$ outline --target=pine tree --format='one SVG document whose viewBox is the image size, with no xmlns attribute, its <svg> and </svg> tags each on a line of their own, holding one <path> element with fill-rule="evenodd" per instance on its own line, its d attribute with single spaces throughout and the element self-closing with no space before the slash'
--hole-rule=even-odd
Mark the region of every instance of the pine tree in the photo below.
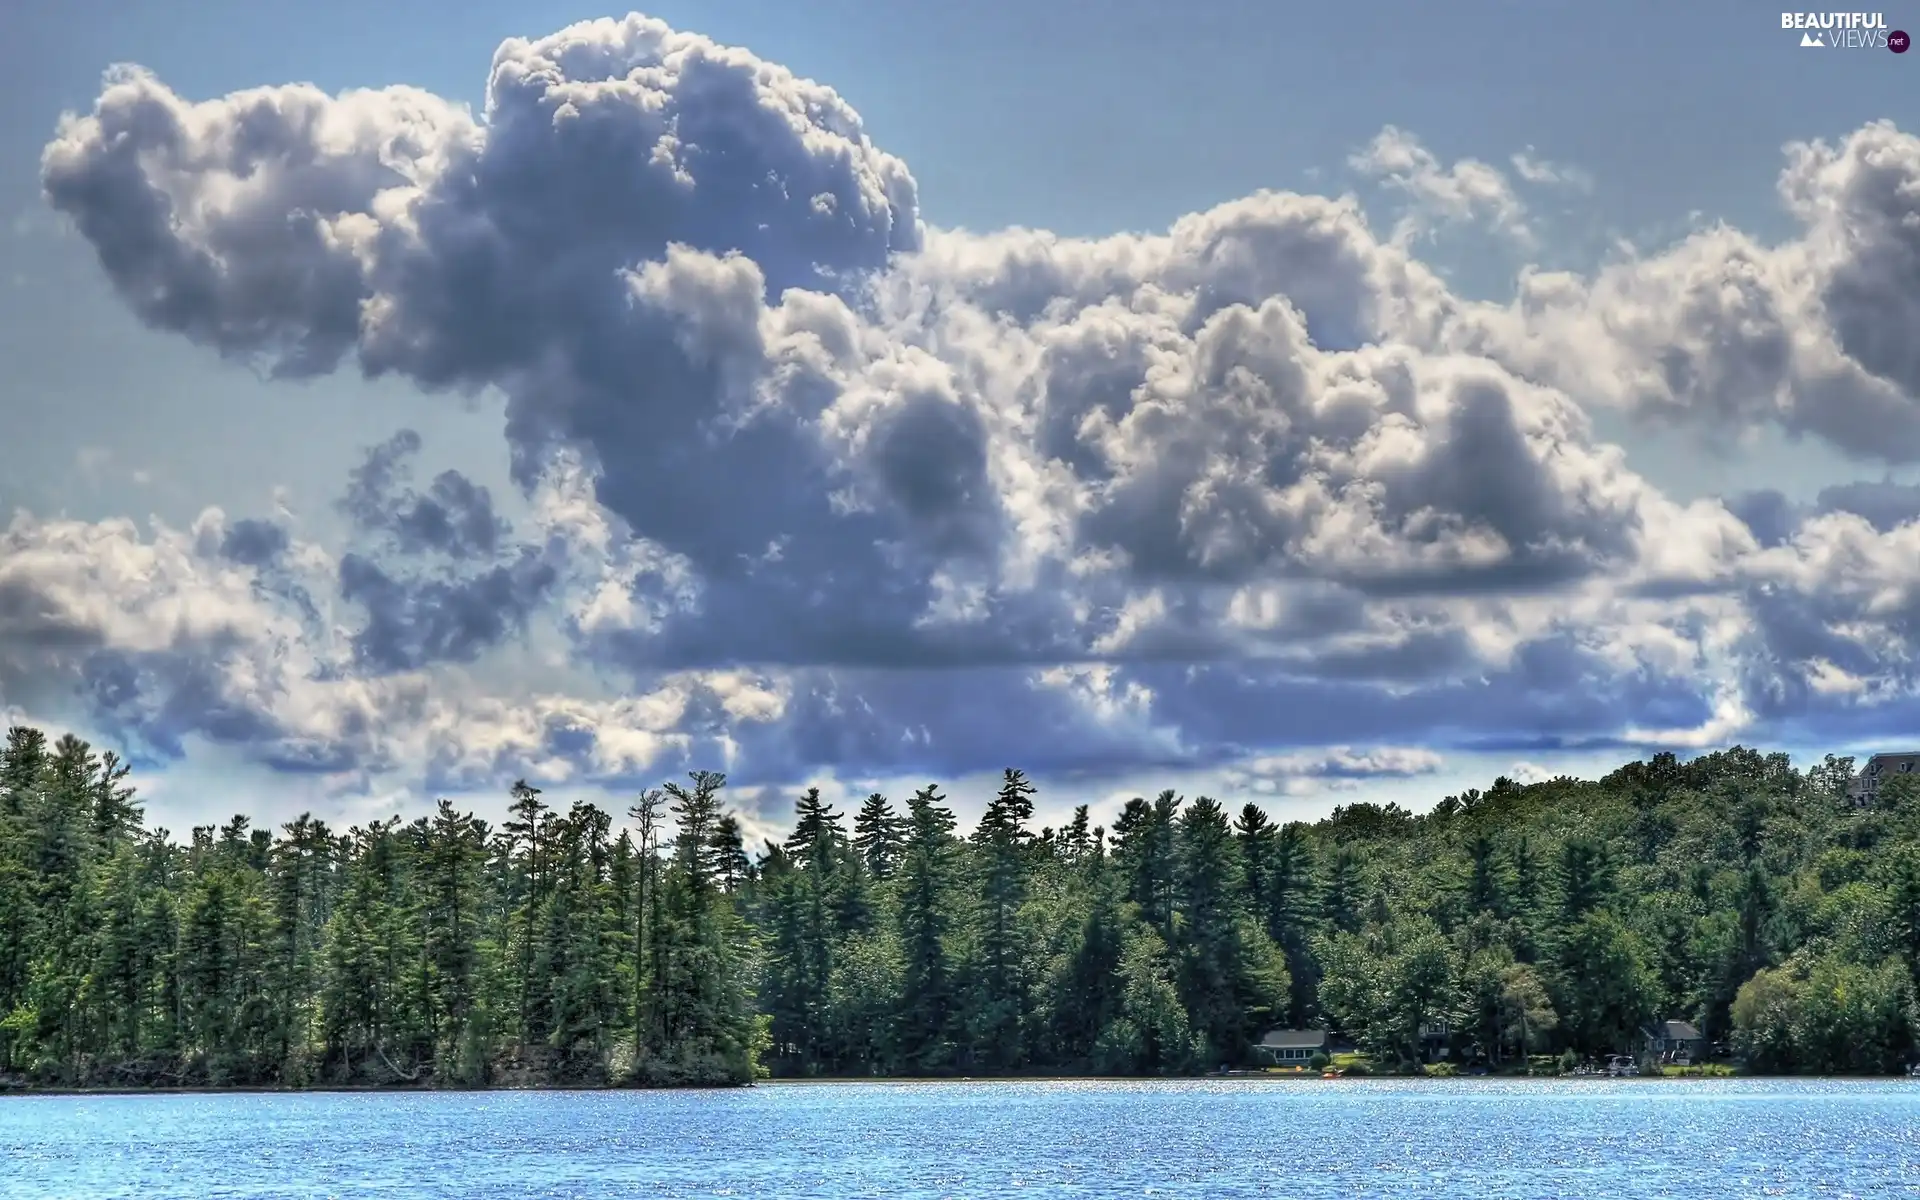
<svg viewBox="0 0 1920 1200">
<path fill-rule="evenodd" d="M 438 800 L 433 819 L 420 825 L 420 905 L 422 952 L 425 957 L 427 1022 L 433 1044 L 433 1060 L 451 1079 L 470 1086 L 486 1081 L 486 1064 L 471 1037 L 480 995 L 480 939 L 484 918 L 482 890 L 489 835 L 486 824 L 470 814 L 458 813 L 448 800 Z"/>
<path fill-rule="evenodd" d="M 1328 867 L 1321 892 L 1321 914 L 1325 924 L 1337 932 L 1352 933 L 1359 929 L 1362 921 L 1362 894 L 1361 861 L 1357 852 L 1350 846 L 1341 846 L 1334 853 Z"/>
<path fill-rule="evenodd" d="M 986 808 L 973 840 L 982 858 L 977 940 L 980 954 L 979 993 L 972 1024 L 981 1059 L 991 1069 L 1004 1070 L 1022 1066 L 1026 1059 L 1025 1040 L 1029 1006 L 1028 985 L 1021 968 L 1027 952 L 1017 923 L 1026 892 L 1026 852 L 1032 836 L 1025 823 L 1032 818 L 1035 788 L 1021 771 L 1009 768 L 1004 772 L 1002 786 Z"/>
<path fill-rule="evenodd" d="M 1899 787 L 1875 812 L 1841 810 L 1837 766 L 1797 774 L 1777 756 L 1742 750 L 1630 765 L 1606 779 L 1470 789 L 1422 814 L 1388 805 L 1349 803 L 1324 822 L 1276 827 L 1262 810 L 1164 794 L 1124 806 L 1111 848 L 1085 807 L 1035 837 L 1032 784 L 1012 770 L 965 842 L 938 788 L 918 791 L 900 819 L 879 796 L 863 802 L 852 833 L 818 791 L 800 797 L 791 837 L 770 839 L 756 868 L 715 774 L 648 792 L 630 811 L 631 831 L 589 802 L 555 814 L 523 783 L 500 833 L 444 802 L 408 825 L 393 818 L 337 835 L 305 814 L 273 830 L 243 813 L 180 838 L 147 828 L 125 763 L 80 741 L 14 728 L 0 753 L 0 1076 L 56 1086 L 572 1083 L 745 1083 L 766 1065 L 783 1074 L 1045 1071 L 1180 1072 L 1247 1060 L 1246 1043 L 1271 1024 L 1333 1024 L 1387 1065 L 1419 1055 L 1421 1024 L 1447 1017 L 1457 1053 L 1594 1055 L 1630 1045 L 1644 1022 L 1682 1014 L 1768 1070 L 1898 1070 L 1916 1048 L 1910 1014 L 1920 956 L 1920 829 Z"/>
<path fill-rule="evenodd" d="M 907 1071 L 938 1071 L 953 1065 L 952 1023 L 954 1004 L 946 939 L 950 921 L 955 818 L 937 787 L 930 785 L 917 791 L 909 802 L 907 838 L 900 870 L 898 913 L 903 955 L 902 990 L 896 1044 Z"/>
<path fill-rule="evenodd" d="M 635 911 L 633 949 L 634 1004 L 634 1043 L 637 1054 L 643 1047 L 664 1045 L 666 1037 L 662 989 L 665 972 L 664 943 L 661 933 L 664 915 L 660 863 L 660 832 L 667 793 L 662 789 L 648 789 L 628 811 L 639 830 L 637 882 L 639 893 Z"/>
<path fill-rule="evenodd" d="M 769 882 L 766 898 L 773 936 L 769 949 L 767 973 L 771 1034 L 790 1070 L 806 1075 L 837 1067 L 829 999 L 832 969 L 840 933 L 838 902 L 850 863 L 844 862 L 846 844 L 841 815 L 811 787 L 797 800 L 794 831 L 782 847 L 784 868 Z"/>
<path fill-rule="evenodd" d="M 1278 830 L 1264 811 L 1257 804 L 1247 803 L 1243 807 L 1233 827 L 1239 860 L 1239 876 L 1242 882 L 1247 911 L 1264 923 L 1270 920 L 1272 909 L 1271 897 L 1274 880 L 1276 846 L 1279 839 Z"/>
<path fill-rule="evenodd" d="M 46 741 L 41 730 L 18 726 L 9 728 L 5 749 L 0 752 L 0 1071 L 30 1065 L 31 1025 L 37 1025 L 38 1017 L 29 1006 L 29 985 L 34 954 L 39 942 L 36 872 L 31 852 L 30 832 L 33 815 L 41 808 L 40 794 L 47 766 Z"/>
<path fill-rule="evenodd" d="M 691 772 L 691 789 L 672 782 L 664 786 L 677 827 L 674 856 L 663 887 L 662 920 L 658 934 L 664 968 L 657 987 L 663 1036 L 640 1047 L 642 1075 L 654 1082 L 748 1082 L 755 1074 L 760 1032 L 747 979 L 746 931 L 731 897 L 717 886 L 711 836 L 722 813 L 719 798 L 726 779 L 716 772 Z"/>
<path fill-rule="evenodd" d="M 903 822 L 895 813 L 886 797 L 877 791 L 869 795 L 863 803 L 854 821 L 854 845 L 861 857 L 869 874 L 876 880 L 885 880 L 891 877 L 904 850 Z"/>
<path fill-rule="evenodd" d="M 1175 824 L 1182 801 L 1172 790 L 1162 792 L 1152 803 L 1137 797 L 1128 801 L 1114 827 L 1115 841 L 1114 853 L 1130 882 L 1130 898 L 1138 905 L 1145 919 L 1165 938 L 1171 935 L 1174 909 L 1174 888 Z"/>
<path fill-rule="evenodd" d="M 747 882 L 751 874 L 751 864 L 745 852 L 740 824 L 737 816 L 726 812 L 717 821 L 712 839 L 715 867 L 721 890 L 732 893 Z"/>
<path fill-rule="evenodd" d="M 517 990 L 519 999 L 518 1032 L 522 1045 L 544 1041 L 550 1027 L 535 975 L 535 965 L 546 951 L 541 941 L 544 928 L 540 920 L 549 893 L 548 864 L 551 811 L 538 799 L 541 790 L 519 780 L 511 788 L 510 820 L 503 825 L 519 900 L 512 937 L 518 964 Z"/>
<path fill-rule="evenodd" d="M 274 845 L 267 874 L 267 887 L 272 916 L 273 940 L 269 951 L 275 985 L 286 999 L 280 1010 L 282 1018 L 278 1048 L 283 1076 L 303 1083 L 312 1081 L 311 1049 L 319 1013 L 314 1000 L 325 927 L 331 908 L 335 843 L 326 825 L 305 813 L 282 827 L 282 838 Z"/>
<path fill-rule="evenodd" d="M 1505 882 L 1502 878 L 1496 845 L 1490 833 L 1483 829 L 1474 832 L 1468 840 L 1467 851 L 1470 871 L 1466 899 L 1469 910 L 1473 912 L 1499 913 L 1505 909 Z"/>
</svg>

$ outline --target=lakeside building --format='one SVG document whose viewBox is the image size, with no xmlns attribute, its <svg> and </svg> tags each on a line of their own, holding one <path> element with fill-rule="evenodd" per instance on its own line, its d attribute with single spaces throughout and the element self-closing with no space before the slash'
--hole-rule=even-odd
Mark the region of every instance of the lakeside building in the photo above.
<svg viewBox="0 0 1920 1200">
<path fill-rule="evenodd" d="M 1849 785 L 1849 796 L 1856 807 L 1871 807 L 1876 800 L 1880 787 L 1885 780 L 1898 775 L 1920 772 L 1920 751 L 1874 754 Z"/>
</svg>

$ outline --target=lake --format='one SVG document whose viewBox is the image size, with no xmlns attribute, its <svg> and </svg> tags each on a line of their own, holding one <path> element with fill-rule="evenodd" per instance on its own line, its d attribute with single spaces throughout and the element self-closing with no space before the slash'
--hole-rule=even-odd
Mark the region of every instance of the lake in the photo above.
<svg viewBox="0 0 1920 1200">
<path fill-rule="evenodd" d="M 589 1199 L 698 1197 L 783 1198 L 1080 1196 L 1570 1198 L 1920 1195 L 1920 1083 L 1869 1081 L 1225 1081 L 774 1085 L 729 1092 L 524 1092 L 16 1097 L 0 1099 L 0 1198 L 357 1198 L 361 1196 Z"/>
</svg>

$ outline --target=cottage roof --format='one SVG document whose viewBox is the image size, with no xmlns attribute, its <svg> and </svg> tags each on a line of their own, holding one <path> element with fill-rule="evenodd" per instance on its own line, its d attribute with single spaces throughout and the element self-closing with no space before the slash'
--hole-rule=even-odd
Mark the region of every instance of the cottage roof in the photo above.
<svg viewBox="0 0 1920 1200">
<path fill-rule="evenodd" d="M 1670 1040 L 1693 1041 L 1702 1039 L 1702 1034 L 1694 1025 L 1683 1020 L 1668 1020 L 1656 1026 L 1648 1032 L 1653 1036 Z"/>
<path fill-rule="evenodd" d="M 1327 1033 L 1323 1030 L 1299 1030 L 1275 1029 L 1267 1032 L 1259 1044 L 1264 1049 L 1319 1049 L 1327 1043 Z"/>
<path fill-rule="evenodd" d="M 1920 764 L 1920 752 L 1908 751 L 1904 752 L 1875 754 L 1866 763 L 1866 774 L 1877 774 L 1909 771 L 1916 769 L 1914 764 Z"/>
</svg>

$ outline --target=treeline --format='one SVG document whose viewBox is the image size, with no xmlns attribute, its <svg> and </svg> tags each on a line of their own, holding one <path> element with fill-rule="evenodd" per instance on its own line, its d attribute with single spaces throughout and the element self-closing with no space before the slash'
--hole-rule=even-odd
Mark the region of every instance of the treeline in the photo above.
<svg viewBox="0 0 1920 1200">
<path fill-rule="evenodd" d="M 125 764 L 78 741 L 15 727 L 0 758 L 0 1076 L 37 1085 L 741 1084 L 759 1075 L 1173 1074 L 1253 1062 L 1252 1046 L 1269 1027 L 1329 1028 L 1387 1068 L 1432 1054 L 1439 1022 L 1452 1058 L 1502 1064 L 1636 1050 L 1649 1022 L 1686 1018 L 1756 1071 L 1898 1071 L 1914 1051 L 1915 972 L 1920 965 L 1920 793 L 1897 778 L 1868 811 L 1847 802 L 1850 759 L 1795 772 L 1786 757 L 1737 748 L 1684 763 L 1664 754 L 1597 780 L 1495 785 L 1445 799 L 1427 814 L 1357 802 L 1314 824 L 1277 825 L 1255 804 L 1232 814 L 1208 797 L 1131 800 L 1107 830 L 1080 808 L 1062 828 L 1034 828 L 1034 785 L 1011 769 L 970 832 L 931 785 L 897 805 L 876 794 L 845 815 L 808 790 L 787 838 L 750 848 L 710 772 L 638 796 L 624 823 L 589 803 L 556 812 L 523 783 L 497 830 L 441 801 L 434 815 L 335 832 L 307 815 L 270 832 L 241 817 L 178 841 L 144 825 Z"/>
</svg>

